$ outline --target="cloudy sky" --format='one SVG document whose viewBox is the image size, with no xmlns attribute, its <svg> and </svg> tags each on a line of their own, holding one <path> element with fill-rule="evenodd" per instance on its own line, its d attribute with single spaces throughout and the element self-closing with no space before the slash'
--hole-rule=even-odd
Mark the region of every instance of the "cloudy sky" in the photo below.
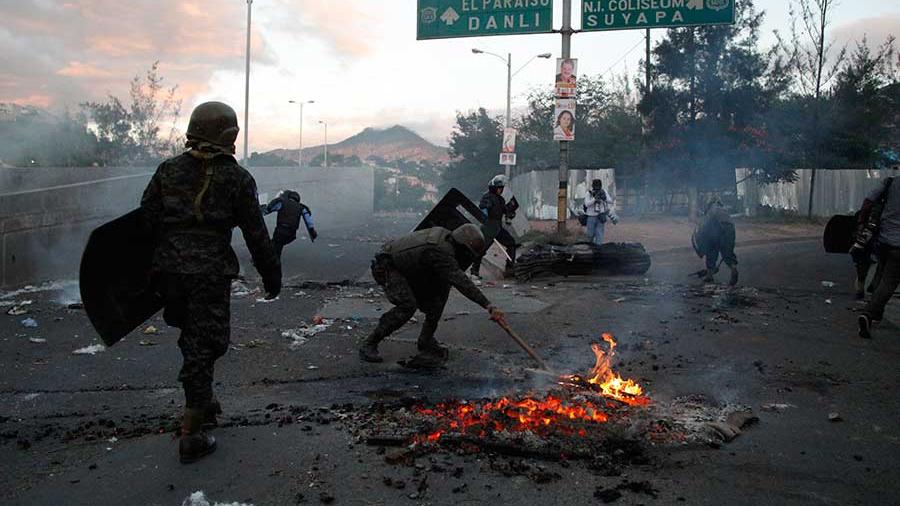
<svg viewBox="0 0 900 506">
<path fill-rule="evenodd" d="M 329 142 L 340 140 L 368 126 L 384 127 L 399 123 L 411 127 L 433 142 L 446 145 L 456 112 L 482 106 L 499 113 L 505 106 L 505 64 L 491 56 L 471 54 L 471 47 L 502 54 L 512 52 L 515 67 L 542 52 L 559 53 L 559 35 L 530 35 L 426 41 L 416 41 L 416 0 L 254 0 L 253 5 L 253 35 L 250 110 L 250 146 L 253 151 L 296 146 L 300 109 L 287 103 L 292 99 L 317 101 L 305 109 L 305 145 L 322 143 L 324 134 L 319 119 L 329 122 Z M 0 0 L 0 102 L 38 105 L 56 110 L 110 94 L 125 97 L 129 80 L 158 60 L 167 83 L 177 84 L 186 117 L 193 105 L 210 99 L 231 103 L 243 119 L 246 0 Z M 573 56 L 579 58 L 579 74 L 635 72 L 642 50 L 642 31 L 577 34 L 573 39 Z M 831 34 L 841 41 L 867 36 L 876 42 L 900 31 L 900 2 L 893 0 L 843 0 L 836 10 Z M 537 59 L 515 77 L 513 104 L 521 107 L 529 90 L 550 84 L 555 71 L 552 61 Z M 788 29 L 788 0 L 756 0 L 757 7 L 767 12 L 763 43 L 772 44 L 771 31 Z M 554 26 L 559 27 L 561 14 L 557 11 Z"/>
</svg>

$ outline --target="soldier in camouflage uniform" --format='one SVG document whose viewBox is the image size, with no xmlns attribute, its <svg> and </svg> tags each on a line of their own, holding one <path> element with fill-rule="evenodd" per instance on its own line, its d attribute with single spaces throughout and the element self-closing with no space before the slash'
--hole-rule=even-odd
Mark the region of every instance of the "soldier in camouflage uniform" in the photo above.
<svg viewBox="0 0 900 506">
<path fill-rule="evenodd" d="M 187 152 L 164 162 L 159 166 L 143 195 L 141 206 L 157 237 L 153 265 L 154 279 L 165 305 L 164 316 L 167 323 L 182 330 L 178 343 L 184 359 L 178 378 L 183 385 L 186 402 L 179 450 L 182 463 L 193 462 L 215 450 L 216 441 L 203 430 L 215 424 L 215 415 L 221 411 L 212 389 L 215 361 L 226 353 L 229 342 L 230 283 L 239 273 L 238 259 L 230 245 L 233 228 L 240 227 L 257 270 L 261 274 L 268 299 L 277 297 L 281 286 L 281 267 L 272 245 L 260 210 L 254 178 L 233 158 L 235 140 L 239 129 L 234 111 L 227 104 L 208 102 L 198 106 L 192 113 L 187 134 Z"/>
<path fill-rule="evenodd" d="M 439 322 L 452 287 L 488 311 L 492 320 L 503 321 L 505 317 L 502 311 L 494 307 L 464 272 L 474 259 L 483 254 L 485 245 L 483 236 L 476 225 L 466 224 L 453 231 L 438 227 L 418 231 L 385 244 L 372 263 L 373 278 L 384 288 L 387 299 L 396 306 L 381 317 L 377 326 L 359 350 L 361 360 L 378 363 L 383 361 L 378 352 L 378 345 L 383 339 L 403 326 L 414 314 L 418 308 L 426 315 L 418 341 L 419 355 L 411 362 L 426 367 L 438 365 L 447 359 L 448 351 L 434 337 Z"/>
</svg>

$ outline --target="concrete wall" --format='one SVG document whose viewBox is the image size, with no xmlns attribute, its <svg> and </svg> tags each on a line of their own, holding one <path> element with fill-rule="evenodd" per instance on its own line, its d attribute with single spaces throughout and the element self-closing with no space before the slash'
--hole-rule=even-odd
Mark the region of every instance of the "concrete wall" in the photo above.
<svg viewBox="0 0 900 506">
<path fill-rule="evenodd" d="M 884 170 L 818 170 L 816 177 L 816 190 L 814 195 L 813 214 L 820 217 L 829 217 L 836 214 L 849 214 L 858 210 L 866 196 L 879 185 L 883 178 L 898 175 L 898 171 Z M 798 181 L 791 183 L 778 183 L 759 185 L 755 177 L 748 177 L 747 169 L 737 169 L 738 195 L 744 200 L 745 214 L 752 216 L 758 214 L 763 207 L 794 212 L 805 216 L 809 206 L 810 170 L 798 170 Z"/>
<path fill-rule="evenodd" d="M 557 220 L 558 194 L 559 183 L 557 171 L 533 171 L 514 176 L 510 181 L 510 185 L 515 196 L 529 219 Z M 568 191 L 569 209 L 575 209 L 580 206 L 591 186 L 591 181 L 597 178 L 602 179 L 605 188 L 610 195 L 615 195 L 616 190 L 615 181 L 615 171 L 611 169 L 600 169 L 596 170 L 573 170 L 569 172 Z"/>
<path fill-rule="evenodd" d="M 73 168 L 0 169 L 0 287 L 6 288 L 53 279 L 77 277 L 81 253 L 90 233 L 95 227 L 137 207 L 140 197 L 152 174 L 153 168 L 90 168 Z M 372 168 L 317 168 L 273 167 L 250 169 L 257 181 L 259 196 L 272 198 L 280 190 L 286 188 L 297 189 L 313 211 L 317 227 L 321 230 L 345 228 L 365 222 L 372 216 L 374 205 L 374 176 Z M 243 248 L 241 234 L 236 234 L 235 247 Z M 274 226 L 274 215 L 267 219 L 270 229 Z"/>
</svg>

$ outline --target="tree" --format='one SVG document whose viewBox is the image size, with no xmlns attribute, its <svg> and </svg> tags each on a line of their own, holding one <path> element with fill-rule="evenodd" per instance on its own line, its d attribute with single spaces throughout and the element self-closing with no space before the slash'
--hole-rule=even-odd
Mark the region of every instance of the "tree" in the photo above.
<svg viewBox="0 0 900 506">
<path fill-rule="evenodd" d="M 825 114 L 823 96 L 829 84 L 837 74 L 846 56 L 846 46 L 834 54 L 834 42 L 828 42 L 826 33 L 830 22 L 830 16 L 839 2 L 835 0 L 792 0 L 790 15 L 792 21 L 790 42 L 785 42 L 779 38 L 779 43 L 784 53 L 788 55 L 796 85 L 800 96 L 806 99 L 800 104 L 811 113 L 812 121 L 803 129 L 798 151 L 803 155 L 804 166 L 811 167 L 811 175 L 808 216 L 812 218 L 816 176 L 816 169 L 822 166 L 823 162 L 822 154 L 827 144 L 821 128 Z"/>
<path fill-rule="evenodd" d="M 450 139 L 450 152 L 452 160 L 443 174 L 441 191 L 455 187 L 471 198 L 481 195 L 491 177 L 498 173 L 499 152 L 502 141 L 502 120 L 498 117 L 490 117 L 484 107 L 466 114 L 457 113 L 456 125 Z"/>
<path fill-rule="evenodd" d="M 130 102 L 127 106 L 117 97 L 109 95 L 105 102 L 87 102 L 80 104 L 93 123 L 93 128 L 98 141 L 99 160 L 102 165 L 121 165 L 154 164 L 160 160 L 177 152 L 179 135 L 175 127 L 180 112 L 181 101 L 175 99 L 176 86 L 167 89 L 163 87 L 163 78 L 159 73 L 159 63 L 157 60 L 143 76 L 135 76 L 131 82 L 129 94 Z M 171 121 L 171 127 L 163 133 L 163 121 Z"/>
<path fill-rule="evenodd" d="M 764 15 L 755 10 L 752 0 L 739 0 L 736 4 L 736 21 L 733 25 L 680 28 L 670 29 L 653 50 L 656 84 L 651 105 L 641 105 L 652 116 L 652 131 L 648 152 L 655 182 L 665 188 L 682 187 L 687 189 L 691 216 L 696 215 L 700 189 L 715 189 L 734 184 L 734 167 L 755 167 L 765 171 L 778 170 L 766 161 L 763 116 L 783 90 L 786 83 L 774 75 L 781 69 L 778 63 L 758 49 L 759 31 Z"/>
</svg>

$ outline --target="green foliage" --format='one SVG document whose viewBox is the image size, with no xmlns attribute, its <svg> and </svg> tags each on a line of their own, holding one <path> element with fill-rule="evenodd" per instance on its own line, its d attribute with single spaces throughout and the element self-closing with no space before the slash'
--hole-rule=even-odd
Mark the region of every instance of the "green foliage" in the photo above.
<svg viewBox="0 0 900 506">
<path fill-rule="evenodd" d="M 404 175 L 400 171 L 380 167 L 375 169 L 375 181 L 374 204 L 375 209 L 379 211 L 408 211 L 423 212 L 429 210 L 433 203 L 425 199 L 427 192 L 421 181 Z"/>
<path fill-rule="evenodd" d="M 0 159 L 15 166 L 22 167 L 31 167 L 92 166 L 96 161 L 97 139 L 86 127 L 86 121 L 82 114 L 73 116 L 67 109 L 59 120 L 53 120 L 30 117 L 21 118 L 14 122 L 0 122 L 0 139 L 3 139 Z"/>
<path fill-rule="evenodd" d="M 167 89 L 163 87 L 163 78 L 159 73 L 157 60 L 143 76 L 137 76 L 132 80 L 129 93 L 130 102 L 127 106 L 117 97 L 110 95 L 105 102 L 87 102 L 80 104 L 93 124 L 98 143 L 98 157 L 100 165 L 154 165 L 164 158 L 176 153 L 180 146 L 178 135 L 174 125 L 180 113 L 181 102 L 174 98 L 177 86 Z M 172 121 L 168 131 L 162 132 L 163 121 Z"/>
<path fill-rule="evenodd" d="M 443 180 L 440 187 L 442 193 L 454 187 L 458 189 L 471 198 L 481 195 L 490 179 L 502 170 L 499 165 L 499 153 L 502 140 L 502 123 L 499 118 L 491 117 L 483 107 L 466 114 L 457 113 L 457 123 L 450 137 L 450 152 L 452 160 L 443 175 Z"/>
</svg>

